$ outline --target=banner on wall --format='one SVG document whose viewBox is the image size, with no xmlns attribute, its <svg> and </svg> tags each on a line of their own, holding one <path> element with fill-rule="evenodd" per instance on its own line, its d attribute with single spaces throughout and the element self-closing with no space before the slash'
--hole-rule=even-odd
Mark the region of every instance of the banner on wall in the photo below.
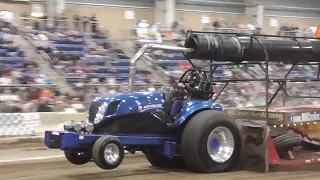
<svg viewBox="0 0 320 180">
<path fill-rule="evenodd" d="M 34 17 L 38 18 L 43 16 L 44 6 L 40 4 L 32 4 L 32 9 L 31 16 Z"/>
<path fill-rule="evenodd" d="M 0 113 L 0 137 L 15 136 L 31 136 L 35 135 L 35 128 L 41 125 L 40 118 L 40 114 L 38 113 Z"/>
<path fill-rule="evenodd" d="M 131 20 L 135 19 L 135 12 L 132 10 L 125 10 L 125 19 L 127 19 Z"/>
<path fill-rule="evenodd" d="M 211 21 L 210 17 L 207 15 L 202 15 L 201 18 L 201 23 L 206 24 L 210 23 Z"/>
<path fill-rule="evenodd" d="M 57 0 L 55 1 L 56 5 L 56 13 L 59 14 L 63 13 L 65 10 L 65 3 L 66 5 L 65 0 Z"/>
<path fill-rule="evenodd" d="M 274 18 L 270 19 L 270 26 L 273 27 L 277 27 L 278 25 L 278 20 L 276 19 L 272 19 Z"/>
</svg>

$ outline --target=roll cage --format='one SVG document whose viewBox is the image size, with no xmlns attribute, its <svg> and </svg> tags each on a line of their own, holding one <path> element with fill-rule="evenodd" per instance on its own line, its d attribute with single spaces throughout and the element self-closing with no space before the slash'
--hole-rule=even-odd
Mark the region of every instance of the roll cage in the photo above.
<svg viewBox="0 0 320 180">
<path fill-rule="evenodd" d="M 209 80 L 207 83 L 213 84 L 216 83 L 224 83 L 221 89 L 212 100 L 213 102 L 216 101 L 221 94 L 230 83 L 245 82 L 264 82 L 265 86 L 265 104 L 266 120 L 268 120 L 268 116 L 269 108 L 275 98 L 281 90 L 287 98 L 320 98 L 319 96 L 291 96 L 287 91 L 287 82 L 316 82 L 320 81 L 320 62 L 300 62 L 292 61 L 290 69 L 285 73 L 284 77 L 280 78 L 270 78 L 269 73 L 269 53 L 267 49 L 264 45 L 259 38 L 282 38 L 297 41 L 299 47 L 299 39 L 307 40 L 312 40 L 319 41 L 320 38 L 293 37 L 287 36 L 266 35 L 258 34 L 247 34 L 231 33 L 211 32 L 189 31 L 188 30 L 187 37 L 194 34 L 212 34 L 222 38 L 226 36 L 229 37 L 231 36 L 237 38 L 237 39 L 245 37 L 249 39 L 250 47 L 248 48 L 253 48 L 254 43 L 258 44 L 263 53 L 263 57 L 264 61 L 253 61 L 231 62 L 215 61 L 212 59 L 205 60 L 210 62 L 210 70 L 206 72 Z M 264 78 L 245 78 L 241 79 L 237 78 L 223 79 L 214 79 L 213 74 L 219 66 L 223 66 L 224 65 L 241 65 L 245 66 L 252 65 L 258 65 L 265 74 Z M 176 52 L 180 52 L 185 54 L 194 52 L 196 50 L 191 48 L 169 46 L 163 45 L 151 44 L 147 44 L 142 47 L 135 55 L 131 60 L 129 80 L 129 89 L 131 92 L 133 91 L 135 71 L 136 71 L 136 63 L 140 58 L 145 57 L 143 58 L 152 59 L 145 53 L 149 50 L 162 50 Z M 289 78 L 290 73 L 299 65 L 317 65 L 317 74 L 315 78 L 302 77 L 300 78 Z M 191 59 L 186 58 L 193 67 L 193 69 L 187 70 L 182 76 L 179 81 L 182 82 L 184 77 L 189 73 L 197 70 L 191 60 Z M 269 97 L 269 83 L 277 83 L 278 87 L 276 91 Z M 303 49 L 300 44 L 300 50 L 302 53 Z M 242 46 L 241 49 L 245 49 Z"/>
<path fill-rule="evenodd" d="M 204 71 L 200 69 L 199 69 L 191 68 L 193 69 L 189 69 L 183 73 L 181 77 L 178 82 L 181 83 L 187 84 L 191 83 L 187 80 L 188 76 L 196 72 L 200 74 L 201 78 L 198 87 L 199 94 L 201 94 L 201 99 L 206 100 L 208 100 L 212 98 L 212 97 L 215 93 L 213 90 L 213 85 L 216 85 L 216 83 L 210 81 L 210 72 L 208 71 Z"/>
</svg>

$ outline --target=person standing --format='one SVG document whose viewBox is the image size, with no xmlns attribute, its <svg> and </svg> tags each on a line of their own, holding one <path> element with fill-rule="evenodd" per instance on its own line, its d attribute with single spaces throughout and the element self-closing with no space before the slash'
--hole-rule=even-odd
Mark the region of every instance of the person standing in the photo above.
<svg viewBox="0 0 320 180">
<path fill-rule="evenodd" d="M 83 23 L 83 32 L 87 32 L 87 31 L 88 17 L 84 16 L 82 19 Z"/>
<path fill-rule="evenodd" d="M 97 22 L 98 24 L 97 19 L 95 14 L 93 14 L 90 20 L 91 22 L 91 29 L 92 33 L 96 33 L 97 29 Z"/>
<path fill-rule="evenodd" d="M 77 31 L 81 31 L 79 27 L 80 17 L 78 15 L 74 15 L 74 19 L 73 17 L 74 23 L 74 30 Z"/>
</svg>

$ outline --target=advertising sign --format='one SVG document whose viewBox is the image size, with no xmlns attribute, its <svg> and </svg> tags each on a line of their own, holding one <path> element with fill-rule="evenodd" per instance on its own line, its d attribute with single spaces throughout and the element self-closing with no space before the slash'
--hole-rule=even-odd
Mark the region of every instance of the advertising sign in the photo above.
<svg viewBox="0 0 320 180">
<path fill-rule="evenodd" d="M 131 20 L 135 19 L 135 12 L 132 10 L 125 10 L 125 19 Z"/>
<path fill-rule="evenodd" d="M 300 123 L 309 122 L 320 121 L 320 111 L 315 111 L 313 112 L 304 112 L 298 113 L 300 112 L 290 113 L 288 116 L 290 123 Z"/>
<path fill-rule="evenodd" d="M 211 21 L 209 16 L 207 15 L 202 15 L 201 18 L 201 23 L 206 24 L 210 23 Z"/>
<path fill-rule="evenodd" d="M 264 111 L 246 110 L 232 109 L 225 109 L 225 111 L 228 115 L 232 116 L 237 119 L 241 119 L 258 120 L 265 120 L 266 118 L 266 112 Z M 267 124 L 278 124 L 285 120 L 285 115 L 284 113 L 274 112 L 269 112 L 268 115 L 268 120 Z"/>
</svg>

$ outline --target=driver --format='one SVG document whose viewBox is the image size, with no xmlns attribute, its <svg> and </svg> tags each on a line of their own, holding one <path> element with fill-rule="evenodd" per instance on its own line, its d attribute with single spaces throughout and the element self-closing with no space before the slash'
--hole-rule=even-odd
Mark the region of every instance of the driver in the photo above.
<svg viewBox="0 0 320 180">
<path fill-rule="evenodd" d="M 187 77 L 186 81 L 189 82 L 189 86 L 182 83 L 178 83 L 178 87 L 184 88 L 184 89 L 190 97 L 190 98 L 194 99 L 198 99 L 200 94 L 198 85 L 199 86 L 201 79 L 200 73 L 198 72 L 193 72 Z"/>
</svg>

